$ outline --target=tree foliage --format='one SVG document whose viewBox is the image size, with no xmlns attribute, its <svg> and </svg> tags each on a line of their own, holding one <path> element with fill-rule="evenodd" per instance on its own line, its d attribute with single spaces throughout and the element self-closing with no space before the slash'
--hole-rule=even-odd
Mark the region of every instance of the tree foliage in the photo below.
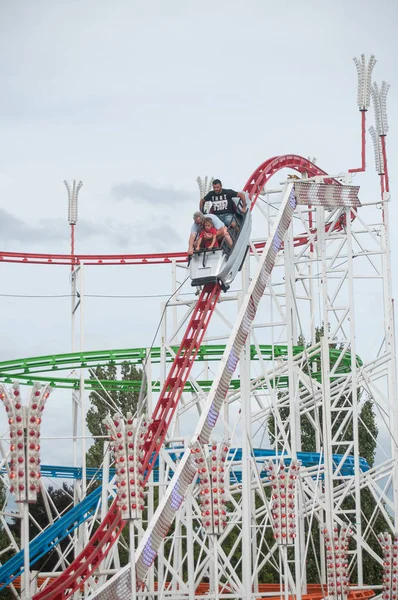
<svg viewBox="0 0 398 600">
<path fill-rule="evenodd" d="M 38 494 L 37 502 L 30 504 L 29 509 L 30 516 L 29 523 L 29 538 L 31 542 L 37 536 L 62 514 L 73 507 L 73 488 L 64 482 L 61 488 L 55 488 L 50 486 L 47 490 L 49 515 L 42 494 Z M 39 571 L 61 570 L 65 566 L 65 562 L 57 567 L 59 559 L 59 551 L 65 552 L 69 543 L 69 539 L 65 539 L 58 544 L 56 548 L 41 558 L 32 565 L 32 570 Z M 19 546 L 20 544 L 21 519 L 17 516 L 9 520 L 8 526 Z M 0 525 L 0 551 L 6 548 L 11 544 L 8 536 Z M 1 591 L 0 597 L 5 600 L 14 598 L 14 596 L 9 588 L 6 588 Z M 2 508 L 5 500 L 4 485 L 0 480 L 0 504 Z M 2 554 L 1 558 L 3 564 L 13 556 L 14 552 L 10 550 L 6 553 Z M 74 557 L 71 551 L 66 556 L 66 560 L 70 560 Z"/>
<path fill-rule="evenodd" d="M 125 416 L 127 412 L 136 413 L 138 398 L 139 394 L 134 391 L 126 391 L 119 388 L 106 392 L 100 388 L 90 393 L 90 408 L 87 414 L 86 422 L 90 433 L 94 436 L 103 436 L 108 434 L 103 424 L 104 419 L 107 415 L 112 414 L 118 411 Z M 123 362 L 120 368 L 120 372 L 115 363 L 111 361 L 105 366 L 98 366 L 95 370 L 95 375 L 91 375 L 91 379 L 107 380 L 114 381 L 119 380 L 123 381 L 130 380 L 140 381 L 142 377 L 142 372 L 129 362 Z M 89 449 L 87 453 L 87 466 L 97 468 L 102 464 L 103 458 L 104 438 L 95 439 L 93 444 Z"/>
</svg>

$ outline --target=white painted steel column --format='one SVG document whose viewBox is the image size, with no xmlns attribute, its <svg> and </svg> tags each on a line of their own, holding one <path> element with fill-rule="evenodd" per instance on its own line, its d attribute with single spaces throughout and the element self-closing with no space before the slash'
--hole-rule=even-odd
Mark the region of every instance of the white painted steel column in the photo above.
<svg viewBox="0 0 398 600">
<path fill-rule="evenodd" d="M 322 285 L 314 285 L 314 266 L 320 263 L 313 263 L 316 258 L 316 247 L 315 244 L 310 252 L 309 273 L 310 305 L 310 325 L 311 336 L 310 340 L 312 345 L 316 343 L 316 325 L 317 305 L 321 291 Z M 322 431 L 319 416 L 319 410 L 316 404 L 314 406 L 314 418 L 315 422 L 318 426 L 315 430 L 315 448 L 316 452 L 321 453 L 322 447 Z M 319 556 L 321 576 L 321 582 L 326 582 L 326 561 L 325 552 L 321 551 Z M 313 209 L 311 222 L 313 228 L 316 227 L 318 231 L 318 213 L 316 209 Z M 319 530 L 318 537 L 319 543 L 319 547 L 323 549 L 323 536 L 321 530 Z M 322 480 L 317 485 L 317 494 L 322 495 Z M 312 372 L 317 369 L 316 360 L 309 365 Z M 318 322 L 321 323 L 322 315 L 318 313 Z M 305 580 L 305 587 L 307 587 L 307 583 Z"/>
<path fill-rule="evenodd" d="M 181 519 L 179 514 L 176 518 L 175 522 L 174 537 L 174 546 L 172 558 L 172 564 L 174 572 L 180 576 L 183 581 L 183 577 L 180 569 L 182 569 L 181 543 L 182 532 L 181 531 Z M 173 576 L 171 588 L 174 593 L 178 593 L 178 585 L 177 578 Z"/>
<path fill-rule="evenodd" d="M 75 352 L 75 341 L 76 313 L 79 302 L 76 302 L 77 286 L 77 279 L 79 267 L 71 273 L 71 353 Z M 73 466 L 77 467 L 77 427 L 78 411 L 76 390 L 72 390 L 72 417 L 73 439 Z M 78 499 L 75 496 L 75 505 Z"/>
<path fill-rule="evenodd" d="M 23 596 L 24 600 L 31 600 L 30 587 L 30 563 L 29 540 L 29 505 L 27 501 L 24 501 L 22 504 L 23 513 L 22 518 L 22 541 L 24 553 L 24 569 L 22 581 Z"/>
<path fill-rule="evenodd" d="M 288 554 L 288 550 L 286 545 L 280 545 L 279 548 L 283 558 L 282 563 L 283 561 L 283 584 L 284 596 L 284 600 L 289 600 L 289 575 Z"/>
<path fill-rule="evenodd" d="M 322 384 L 323 394 L 322 402 L 323 424 L 324 471 L 325 517 L 326 528 L 331 532 L 333 531 L 333 491 L 332 468 L 333 470 L 331 447 L 331 416 L 330 385 L 330 368 L 329 345 L 326 336 L 322 336 L 321 341 Z"/>
<path fill-rule="evenodd" d="M 213 572 L 214 592 L 214 596 L 215 600 L 219 600 L 219 576 L 218 559 L 219 561 L 218 552 L 218 537 L 216 533 L 211 536 L 213 551 L 213 566 L 214 574 Z"/>
<path fill-rule="evenodd" d="M 192 505 L 193 499 L 193 487 L 187 499 L 186 512 L 186 537 L 187 557 L 188 579 L 188 588 L 189 600 L 195 600 L 195 587 L 194 574 L 195 570 L 194 553 L 193 521 L 193 509 Z"/>
<path fill-rule="evenodd" d="M 165 483 L 165 462 L 162 455 L 162 450 L 158 456 L 158 467 L 159 471 L 158 488 L 158 505 L 159 505 L 165 493 L 166 484 Z M 157 572 L 158 590 L 163 589 L 164 581 L 164 541 L 161 542 L 157 555 Z"/>
<path fill-rule="evenodd" d="M 21 583 L 21 587 L 23 591 L 22 597 L 26 600 L 30 600 L 31 596 L 30 589 L 30 560 L 29 537 L 29 504 L 27 500 L 24 500 L 22 504 L 21 536 L 24 555 L 24 566 L 23 577 Z M 28 484 L 28 467 L 29 463 L 28 458 L 28 409 L 25 405 L 22 409 L 23 413 L 24 448 L 23 450 L 24 454 L 25 488 Z M 26 499 L 27 497 L 28 491 L 26 488 Z"/>
<path fill-rule="evenodd" d="M 252 597 L 252 557 L 251 534 L 251 418 L 250 385 L 250 331 L 247 338 L 240 356 L 241 401 L 242 441 L 242 553 L 242 600 L 250 600 Z M 250 264 L 248 256 L 242 269 L 242 294 L 240 295 L 239 308 L 249 287 L 250 279 Z"/>
<path fill-rule="evenodd" d="M 393 487 L 394 519 L 394 524 L 396 531 L 398 528 L 398 444 L 397 440 L 398 424 L 397 371 L 396 362 L 397 358 L 396 351 L 394 308 L 394 300 L 392 296 L 392 284 L 391 253 L 389 223 L 389 209 L 390 193 L 385 192 L 383 201 L 384 217 L 384 222 L 381 228 L 383 253 L 382 257 L 383 281 L 384 318 L 385 328 L 385 342 L 386 352 L 392 354 L 388 363 L 388 383 L 389 421 L 390 431 L 396 434 L 391 436 L 391 456 L 394 460 Z"/>
<path fill-rule="evenodd" d="M 131 590 L 131 600 L 136 600 L 137 596 L 136 583 L 135 555 L 135 543 L 134 520 L 129 518 L 129 550 L 130 570 L 131 580 L 130 578 Z"/>
<path fill-rule="evenodd" d="M 253 582 L 253 593 L 255 596 L 259 594 L 259 586 L 257 565 L 258 563 L 258 557 L 257 534 L 257 528 L 253 518 L 253 528 L 256 527 L 256 531 L 254 535 L 254 529 L 253 531 L 251 547 L 252 545 L 252 554 L 253 574 L 252 578 Z M 251 504 L 253 512 L 254 513 L 256 509 L 256 492 L 254 488 L 251 492 Z"/>
<path fill-rule="evenodd" d="M 149 417 L 152 413 L 152 404 L 153 406 L 152 397 L 152 368 L 151 359 L 150 348 L 147 348 L 146 352 L 146 356 L 145 371 L 147 383 L 147 405 L 146 412 Z"/>
<path fill-rule="evenodd" d="M 353 428 L 354 460 L 355 511 L 356 550 L 357 554 L 357 563 L 358 585 L 363 586 L 363 556 L 362 545 L 360 541 L 362 538 L 362 524 L 361 501 L 360 476 L 359 453 L 359 431 L 358 426 L 359 422 L 358 399 L 358 385 L 356 355 L 355 309 L 354 304 L 354 278 L 353 257 L 352 234 L 352 223 L 350 214 L 351 210 L 346 208 L 346 219 L 347 249 L 348 283 L 350 326 L 351 377 L 352 424 Z"/>
<path fill-rule="evenodd" d="M 316 211 L 317 217 L 317 230 L 318 234 L 317 245 L 317 257 L 321 264 L 321 283 L 320 288 L 322 313 L 320 316 L 324 328 L 323 335 L 321 339 L 321 363 L 322 385 L 322 429 L 324 461 L 324 484 L 325 506 L 325 524 L 330 532 L 333 528 L 333 517 L 334 513 L 333 504 L 333 475 L 332 452 L 331 396 L 330 395 L 330 360 L 328 334 L 329 330 L 327 283 L 326 256 L 325 225 L 325 209 L 322 207 L 317 207 Z M 320 546 L 322 554 L 325 554 L 325 549 L 323 544 Z"/>
<path fill-rule="evenodd" d="M 104 445 L 104 449 L 103 472 L 102 480 L 101 501 L 101 522 L 104 520 L 108 511 L 108 488 L 109 480 L 110 458 L 110 442 L 105 440 Z"/>
<path fill-rule="evenodd" d="M 71 302 L 71 351 L 75 353 L 76 321 L 76 313 L 80 305 L 80 301 L 77 297 L 78 289 L 78 276 L 80 278 L 80 266 L 77 266 L 74 271 L 71 272 L 71 291 L 72 295 Z M 79 392 L 75 388 L 72 392 L 72 407 L 73 451 L 73 466 L 77 468 L 78 421 L 79 409 Z M 79 554 L 81 550 L 79 528 L 78 528 L 73 532 L 74 544 L 74 557 L 76 558 Z M 79 487 L 79 480 L 75 480 L 73 493 L 74 499 L 74 505 L 78 504 L 80 500 Z M 78 600 L 79 592 L 75 592 L 73 596 L 74 600 Z"/>
<path fill-rule="evenodd" d="M 86 447 L 85 432 L 85 416 L 84 383 L 84 369 L 80 369 L 79 378 L 79 390 L 78 395 L 79 401 L 76 407 L 76 430 L 78 425 L 78 412 L 80 404 L 80 415 L 81 459 L 82 477 L 80 481 L 76 480 L 75 486 L 80 488 L 75 494 L 78 502 L 82 501 L 86 494 L 86 460 L 85 451 Z M 79 316 L 79 350 L 83 353 L 84 345 L 84 264 L 81 262 L 78 268 L 79 276 L 79 307 L 80 311 Z M 79 554 L 84 549 L 86 541 L 87 524 L 83 523 L 77 528 L 77 540 L 75 553 Z M 74 596 L 78 598 L 77 591 Z"/>
<path fill-rule="evenodd" d="M 151 414 L 152 416 L 153 406 L 152 377 L 152 367 L 150 349 L 149 347 L 146 351 L 146 356 L 145 371 L 147 383 L 147 397 L 146 412 L 149 419 Z M 147 508 L 147 514 L 148 524 L 151 520 L 154 512 L 154 493 L 155 489 L 154 484 L 154 473 L 152 470 L 148 483 Z M 149 570 L 147 579 L 148 583 L 148 587 L 150 591 L 154 590 L 154 583 L 155 579 L 154 574 L 154 567 L 153 564 Z"/>
<path fill-rule="evenodd" d="M 319 304 L 319 308 L 317 312 L 315 296 L 312 301 L 312 308 L 311 313 L 313 317 L 311 324 L 311 343 L 315 345 L 316 339 L 316 315 L 318 311 L 318 321 L 321 325 L 325 308 L 323 304 L 323 280 L 318 279 L 317 286 L 312 285 L 312 291 L 316 294 Z M 321 209 L 317 208 L 313 212 L 313 225 L 316 229 L 318 233 L 314 247 L 314 251 L 309 255 L 313 259 L 318 259 L 315 264 L 311 259 L 310 280 L 312 284 L 313 280 L 314 268 L 319 273 L 319 262 L 322 258 L 319 246 L 319 235 L 322 239 L 322 243 L 324 243 L 324 229 L 321 233 L 319 218 L 324 227 L 324 219 L 321 215 Z M 319 420 L 319 410 L 315 403 L 314 408 L 314 419 L 319 426 L 315 432 L 316 451 L 320 453 L 324 451 L 323 435 L 320 421 Z M 326 558 L 324 548 L 324 539 L 321 530 L 319 530 L 319 538 L 320 557 L 321 583 L 326 584 L 327 579 L 326 570 Z M 321 497 L 323 493 L 323 482 L 320 480 L 317 487 L 317 492 Z M 315 362 L 311 364 L 311 369 L 316 370 L 317 366 Z M 322 278 L 326 276 L 326 269 L 322 274 Z M 320 344 L 320 354 L 322 362 L 322 353 Z"/>
<path fill-rule="evenodd" d="M 291 222 L 288 229 L 284 244 L 285 266 L 287 337 L 288 363 L 288 378 L 291 446 L 291 459 L 297 459 L 297 452 L 301 450 L 301 430 L 297 372 L 295 366 L 293 348 L 298 343 L 297 318 L 296 293 L 295 279 L 293 222 Z M 304 519 L 298 519 L 297 535 L 294 542 L 295 568 L 295 590 L 296 600 L 301 600 L 302 594 L 301 578 L 305 581 L 305 566 L 302 560 L 305 550 L 305 540 Z M 301 512 L 299 492 L 296 497 L 297 514 Z M 285 587 L 288 587 L 288 571 L 285 571 Z"/>
<path fill-rule="evenodd" d="M 166 360 L 167 326 L 167 307 L 165 302 L 161 306 L 163 317 L 161 328 L 160 364 L 160 388 L 161 390 L 165 382 L 167 365 Z M 158 496 L 158 505 L 161 501 L 166 491 L 166 481 L 165 474 L 166 464 L 161 450 L 158 456 L 159 481 Z M 164 563 L 164 541 L 161 542 L 157 557 L 157 570 L 158 590 L 163 589 L 164 581 L 164 572 L 165 568 Z"/>
<path fill-rule="evenodd" d="M 85 384 L 84 377 L 85 371 L 82 367 L 80 370 L 80 397 L 81 419 L 81 435 L 82 439 L 81 441 L 82 463 L 82 488 L 81 501 L 86 495 L 86 420 Z M 84 263 L 80 263 L 80 268 L 80 352 L 84 353 L 84 310 L 85 306 L 84 293 Z"/>
</svg>

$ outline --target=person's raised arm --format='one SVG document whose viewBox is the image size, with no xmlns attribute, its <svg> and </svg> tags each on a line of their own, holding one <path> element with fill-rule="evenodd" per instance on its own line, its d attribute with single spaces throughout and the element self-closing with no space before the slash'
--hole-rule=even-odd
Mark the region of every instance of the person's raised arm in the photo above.
<svg viewBox="0 0 398 600">
<path fill-rule="evenodd" d="M 241 192 L 238 192 L 238 197 L 241 199 L 242 203 L 242 212 L 245 213 L 247 209 L 246 197 L 245 193 Z"/>
<path fill-rule="evenodd" d="M 196 237 L 197 234 L 194 232 L 193 231 L 190 235 L 189 240 L 188 253 L 187 251 L 188 256 L 191 256 L 193 254 L 194 248 L 194 244 Z"/>
</svg>

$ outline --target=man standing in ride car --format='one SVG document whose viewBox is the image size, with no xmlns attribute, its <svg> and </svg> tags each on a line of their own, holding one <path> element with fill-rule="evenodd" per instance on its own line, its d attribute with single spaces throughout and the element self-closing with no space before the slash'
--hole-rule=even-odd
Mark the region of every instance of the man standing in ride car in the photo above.
<svg viewBox="0 0 398 600">
<path fill-rule="evenodd" d="M 239 197 L 242 202 L 242 207 L 241 212 L 246 213 L 246 198 L 244 192 L 237 192 L 231 189 L 226 189 L 222 188 L 222 182 L 218 179 L 214 179 L 213 184 L 213 191 L 208 192 L 205 197 L 200 200 L 200 210 L 203 210 L 204 204 L 208 202 L 211 202 L 210 212 L 215 215 L 228 227 L 230 226 L 233 218 L 237 211 L 237 208 L 233 198 Z M 235 227 L 235 221 L 232 222 L 232 227 Z"/>
</svg>

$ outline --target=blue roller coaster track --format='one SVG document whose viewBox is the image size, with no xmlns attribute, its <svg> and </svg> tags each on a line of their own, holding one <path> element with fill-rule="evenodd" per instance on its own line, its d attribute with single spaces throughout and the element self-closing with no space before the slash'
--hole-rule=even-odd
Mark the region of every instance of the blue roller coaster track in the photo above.
<svg viewBox="0 0 398 600">
<path fill-rule="evenodd" d="M 30 542 L 30 565 L 32 566 L 75 530 L 92 516 L 101 498 L 102 486 L 99 486 L 82 501 L 67 512 Z M 21 550 L 0 567 L 0 591 L 11 584 L 13 580 L 22 574 L 24 569 L 24 559 L 23 550 Z M 65 466 L 41 465 L 41 477 L 67 479 L 82 479 L 82 468 Z M 354 474 L 354 456 L 332 455 L 334 467 L 339 467 L 340 476 L 350 476 Z M 231 448 L 229 452 L 229 460 L 233 461 L 230 475 L 232 483 L 241 483 L 241 472 L 238 464 L 242 459 L 242 450 L 238 448 Z M 303 466 L 308 468 L 323 465 L 323 456 L 314 452 L 306 453 L 300 452 L 296 454 Z M 259 464 L 276 457 L 275 451 L 270 449 L 253 449 L 253 456 Z M 88 480 L 97 481 L 102 481 L 102 470 L 86 468 L 86 476 Z M 361 471 L 366 472 L 370 467 L 365 458 L 359 458 L 359 464 Z M 158 462 L 155 462 L 154 480 L 158 480 Z M 171 458 L 178 459 L 178 448 L 171 452 Z M 260 478 L 266 478 L 265 470 L 260 470 Z M 110 478 L 115 474 L 114 469 L 110 469 Z M 289 463 L 290 459 L 286 458 L 284 462 Z M 278 454 L 279 458 L 284 455 Z"/>
</svg>

